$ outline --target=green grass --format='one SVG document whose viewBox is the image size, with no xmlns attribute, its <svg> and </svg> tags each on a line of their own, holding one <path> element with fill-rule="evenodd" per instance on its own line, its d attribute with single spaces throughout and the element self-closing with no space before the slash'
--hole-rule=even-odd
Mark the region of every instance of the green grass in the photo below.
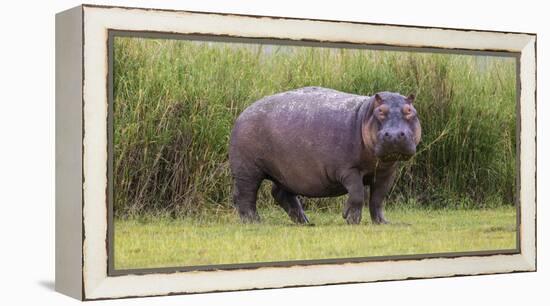
<svg viewBox="0 0 550 306">
<path fill-rule="evenodd" d="M 230 210 L 215 211 L 190 218 L 178 219 L 163 217 L 119 218 L 115 220 L 115 269 L 153 268 L 182 266 L 244 263 L 358 257 L 475 251 L 505 249 L 514 249 L 516 245 L 516 219 L 515 208 L 507 206 L 489 209 L 412 209 L 394 208 L 388 210 L 387 215 L 393 223 L 389 225 L 372 225 L 365 214 L 361 226 L 347 226 L 336 209 L 308 211 L 309 218 L 316 226 L 294 226 L 283 211 L 272 207 L 265 207 L 260 210 L 263 220 L 262 224 L 245 225 L 240 223 L 236 215 Z"/>
<path fill-rule="evenodd" d="M 379 91 L 395 91 L 403 94 L 416 93 L 415 105 L 422 123 L 423 137 L 416 156 L 412 160 L 401 165 L 390 199 L 400 203 L 409 203 L 410 199 L 435 208 L 453 207 L 458 202 L 472 208 L 481 208 L 487 202 L 510 206 L 515 198 L 516 123 L 515 105 L 516 91 L 515 62 L 512 58 L 426 53 L 235 44 L 118 37 L 114 43 L 114 213 L 120 217 L 138 216 L 149 213 L 169 213 L 175 216 L 195 215 L 209 209 L 229 208 L 231 204 L 231 180 L 227 159 L 227 145 L 234 120 L 243 109 L 264 96 L 305 86 L 322 86 L 356 94 L 371 95 Z M 310 207 L 334 207 L 342 200 L 335 199 L 307 202 Z M 270 202 L 268 192 L 262 189 L 260 202 Z M 318 229 L 301 229 L 298 231 L 314 231 Z"/>
</svg>

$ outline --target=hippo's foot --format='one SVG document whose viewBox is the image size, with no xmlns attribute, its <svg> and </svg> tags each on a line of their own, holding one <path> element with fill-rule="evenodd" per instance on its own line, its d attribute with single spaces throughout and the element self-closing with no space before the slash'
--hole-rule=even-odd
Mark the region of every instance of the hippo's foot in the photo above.
<svg viewBox="0 0 550 306">
<path fill-rule="evenodd" d="M 304 211 L 300 208 L 299 210 L 297 209 L 290 209 L 292 210 L 288 211 L 288 214 L 292 221 L 297 224 L 301 224 L 305 225 L 309 223 L 309 220 L 306 215 Z"/>
<path fill-rule="evenodd" d="M 379 225 L 382 224 L 389 224 L 390 222 L 382 215 L 378 215 L 374 217 L 371 217 L 372 223 L 375 224 Z"/>
<path fill-rule="evenodd" d="M 259 214 L 255 211 L 249 210 L 251 211 L 245 211 L 243 212 L 239 211 L 239 214 L 242 222 L 247 224 L 260 223 L 260 218 Z"/>
<path fill-rule="evenodd" d="M 360 224 L 362 217 L 362 208 L 360 207 L 355 207 L 347 205 L 345 206 L 343 213 L 343 218 L 346 219 L 347 223 L 352 225 L 359 224 Z"/>
</svg>

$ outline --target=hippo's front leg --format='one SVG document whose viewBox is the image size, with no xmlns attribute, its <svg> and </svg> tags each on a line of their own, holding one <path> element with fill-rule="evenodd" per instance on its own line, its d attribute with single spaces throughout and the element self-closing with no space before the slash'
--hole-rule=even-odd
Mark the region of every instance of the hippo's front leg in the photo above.
<svg viewBox="0 0 550 306">
<path fill-rule="evenodd" d="M 362 216 L 362 211 L 364 203 L 364 198 L 365 190 L 362 177 L 358 171 L 353 171 L 345 176 L 342 183 L 348 192 L 348 198 L 345 204 L 343 212 L 343 218 L 345 218 L 348 224 L 359 224 L 361 220 Z"/>
<path fill-rule="evenodd" d="M 369 208 L 371 219 L 374 224 L 386 224 L 390 222 L 385 218 L 384 213 L 384 199 L 387 193 L 390 189 L 394 181 L 395 177 L 395 171 L 389 171 L 389 173 L 381 175 L 377 175 L 373 180 L 370 186 L 370 195 Z"/>
</svg>

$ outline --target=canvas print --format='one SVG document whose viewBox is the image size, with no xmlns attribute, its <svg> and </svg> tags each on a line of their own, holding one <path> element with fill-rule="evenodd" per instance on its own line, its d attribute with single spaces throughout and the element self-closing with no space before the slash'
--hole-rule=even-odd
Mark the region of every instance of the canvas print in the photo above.
<svg viewBox="0 0 550 306">
<path fill-rule="evenodd" d="M 191 267 L 221 268 L 237 264 L 299 263 L 380 258 L 418 257 L 518 250 L 517 218 L 517 57 L 504 53 L 467 53 L 414 49 L 384 49 L 350 45 L 294 44 L 260 41 L 214 41 L 203 39 L 122 35 L 112 38 L 112 146 L 112 258 L 115 270 Z"/>
</svg>

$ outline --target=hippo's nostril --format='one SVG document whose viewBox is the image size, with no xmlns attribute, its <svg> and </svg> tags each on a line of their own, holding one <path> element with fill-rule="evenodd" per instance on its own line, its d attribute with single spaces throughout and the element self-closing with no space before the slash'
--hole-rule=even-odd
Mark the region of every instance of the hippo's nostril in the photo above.
<svg viewBox="0 0 550 306">
<path fill-rule="evenodd" d="M 400 137 L 404 137 L 405 135 L 405 134 L 402 130 L 399 134 Z"/>
</svg>

